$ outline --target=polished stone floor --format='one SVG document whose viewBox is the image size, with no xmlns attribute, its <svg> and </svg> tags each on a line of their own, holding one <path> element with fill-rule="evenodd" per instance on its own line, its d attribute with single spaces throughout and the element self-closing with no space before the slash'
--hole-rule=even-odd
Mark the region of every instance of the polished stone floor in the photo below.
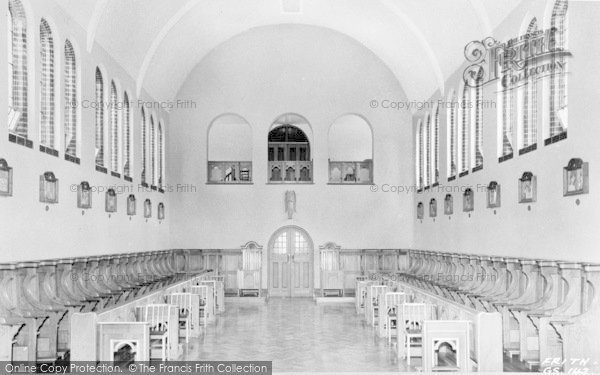
<svg viewBox="0 0 600 375">
<path fill-rule="evenodd" d="M 357 317 L 353 304 L 338 304 L 318 305 L 311 299 L 272 299 L 268 303 L 259 305 L 238 303 L 228 303 L 226 307 L 227 311 L 218 317 L 217 321 L 205 329 L 201 337 L 192 339 L 185 349 L 184 360 L 210 360 L 221 361 L 262 360 L 273 361 L 273 371 L 278 372 L 393 372 L 415 370 L 408 368 L 405 362 L 397 358 L 395 349 L 387 345 L 387 340 L 377 338 L 373 330 Z"/>
</svg>

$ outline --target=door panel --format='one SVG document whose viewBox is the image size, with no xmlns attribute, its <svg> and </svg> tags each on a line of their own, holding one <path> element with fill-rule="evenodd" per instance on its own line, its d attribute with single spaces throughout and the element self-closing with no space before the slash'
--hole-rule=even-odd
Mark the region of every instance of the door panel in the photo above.
<svg viewBox="0 0 600 375">
<path fill-rule="evenodd" d="M 275 296 L 298 297 L 308 297 L 312 296 L 312 248 L 307 238 L 300 232 L 293 228 L 289 228 L 280 233 L 273 243 L 270 252 L 270 295 Z"/>
<path fill-rule="evenodd" d="M 270 270 L 271 268 L 271 296 L 290 296 L 289 283 L 289 274 L 288 269 L 289 265 L 288 244 L 288 233 L 284 231 L 276 240 L 271 251 Z"/>
</svg>

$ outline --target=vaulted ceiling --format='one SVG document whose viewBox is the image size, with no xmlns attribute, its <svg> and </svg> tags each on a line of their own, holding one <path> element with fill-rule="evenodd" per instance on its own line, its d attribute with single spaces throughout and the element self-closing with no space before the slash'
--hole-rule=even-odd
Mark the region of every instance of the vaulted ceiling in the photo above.
<svg viewBox="0 0 600 375">
<path fill-rule="evenodd" d="M 464 62 L 463 49 L 469 41 L 490 36 L 493 30 L 522 0 L 234 0 L 56 0 L 87 32 L 88 51 L 97 43 L 103 48 L 137 80 L 138 92 L 142 87 L 158 100 L 172 100 L 191 71 L 212 50 L 229 39 L 250 29 L 261 26 L 284 24 L 303 24 L 331 29 L 351 37 L 371 51 L 393 72 L 410 100 L 428 99 L 438 89 L 444 90 L 444 80 Z"/>
</svg>

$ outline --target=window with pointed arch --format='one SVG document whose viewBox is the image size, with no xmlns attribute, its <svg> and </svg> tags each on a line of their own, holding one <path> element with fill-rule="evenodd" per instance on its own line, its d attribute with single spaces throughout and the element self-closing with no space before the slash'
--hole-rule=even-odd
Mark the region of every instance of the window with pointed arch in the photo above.
<svg viewBox="0 0 600 375">
<path fill-rule="evenodd" d="M 458 170 L 458 160 L 457 133 L 458 135 L 457 120 L 458 104 L 455 93 L 453 90 L 449 97 L 449 105 L 447 111 L 447 149 L 448 171 L 447 176 L 449 179 L 453 179 L 457 176 Z"/>
<path fill-rule="evenodd" d="M 95 94 L 96 103 L 95 114 L 95 158 L 96 166 L 103 168 L 104 166 L 104 90 L 104 82 L 102 74 L 99 68 L 96 68 L 95 79 L 96 77 Z"/>
<path fill-rule="evenodd" d="M 471 121 L 471 88 L 466 84 L 464 84 L 460 105 L 461 109 L 461 121 L 459 129 L 458 141 L 459 165 L 459 176 L 463 176 L 469 173 L 469 132 Z"/>
<path fill-rule="evenodd" d="M 567 19 L 568 0 L 557 0 L 554 5 L 551 16 L 549 49 L 555 51 L 552 55 L 552 66 L 557 67 L 551 73 L 549 77 L 549 122 L 546 136 L 545 145 L 551 144 L 566 138 L 568 125 L 567 96 L 567 63 L 566 54 L 568 46 Z"/>
<path fill-rule="evenodd" d="M 423 123 L 420 118 L 417 124 L 416 139 L 416 148 L 415 146 L 416 153 L 415 157 L 416 165 L 415 169 L 416 173 L 416 181 L 418 189 L 423 189 L 425 185 L 424 184 L 423 156 L 424 151 L 423 148 L 423 142 L 424 138 L 423 133 Z"/>
<path fill-rule="evenodd" d="M 65 42 L 64 55 L 64 98 L 65 102 L 64 111 L 64 115 L 65 159 L 71 161 L 78 163 L 79 159 L 77 158 L 78 152 L 78 134 L 79 128 L 77 103 L 78 97 L 78 83 L 76 59 L 74 49 L 68 38 Z"/>
<path fill-rule="evenodd" d="M 538 101 L 537 94 L 538 88 L 537 79 L 534 75 L 530 75 L 521 88 L 521 119 L 519 139 L 519 154 L 521 155 L 534 150 L 537 148 L 537 113 Z M 537 19 L 535 17 L 529 22 L 525 37 L 529 39 L 533 39 L 538 29 Z M 525 69 L 527 71 L 536 71 L 538 64 L 536 59 L 527 59 Z"/>
<path fill-rule="evenodd" d="M 424 154 L 424 183 L 425 187 L 429 187 L 431 184 L 432 166 L 431 162 L 432 156 L 431 145 L 432 137 L 431 120 L 431 116 L 429 113 L 426 115 L 425 130 L 425 136 L 423 148 Z"/>
<path fill-rule="evenodd" d="M 158 125 L 157 136 L 158 136 L 157 143 L 157 149 L 158 147 L 157 154 L 158 159 L 157 166 L 158 184 L 158 188 L 162 190 L 164 182 L 164 169 L 163 160 L 164 154 L 163 156 L 164 147 L 163 126 L 161 121 Z"/>
<path fill-rule="evenodd" d="M 8 56 L 8 119 L 9 141 L 32 147 L 32 142 L 27 140 L 28 136 L 28 72 L 27 68 L 28 60 L 27 52 L 28 48 L 27 43 L 27 21 L 25 12 L 22 3 L 18 0 L 9 0 L 8 4 L 9 10 L 7 17 L 7 24 L 8 32 L 7 36 Z"/>
<path fill-rule="evenodd" d="M 483 83 L 482 79 L 476 79 L 474 83 L 476 85 L 470 89 L 472 93 L 472 105 L 470 106 L 474 112 L 473 117 L 473 135 L 471 155 L 472 157 L 471 164 L 474 172 L 483 168 L 484 161 L 483 140 Z"/>
<path fill-rule="evenodd" d="M 432 150 L 432 167 L 431 182 L 433 186 L 439 184 L 440 170 L 439 144 L 439 104 L 435 109 L 433 117 L 432 132 L 431 150 Z"/>
<path fill-rule="evenodd" d="M 111 81 L 110 98 L 110 114 L 111 148 L 111 172 L 115 177 L 120 177 L 120 142 L 119 119 L 119 111 L 120 105 L 118 99 L 118 93 L 116 85 L 114 81 Z"/>
<path fill-rule="evenodd" d="M 145 111 L 143 107 L 141 109 L 141 146 L 142 162 L 141 181 L 143 185 L 147 185 L 148 181 L 149 174 L 148 167 L 148 138 L 147 119 Z"/>
<path fill-rule="evenodd" d="M 499 82 L 498 91 L 499 100 L 501 104 L 501 116 L 500 121 L 501 125 L 499 133 L 498 146 L 499 154 L 499 163 L 510 159 L 514 157 L 513 141 L 514 135 L 513 131 L 516 120 L 516 103 L 515 88 L 511 87 L 509 80 L 510 74 L 505 74 L 504 79 Z M 510 59 L 503 59 L 502 68 L 502 72 L 508 72 L 510 69 Z"/>
<path fill-rule="evenodd" d="M 123 174 L 125 178 L 130 180 L 132 175 L 132 147 L 131 124 L 131 117 L 129 98 L 128 93 L 125 91 L 123 95 L 122 123 L 123 127 Z"/>
<path fill-rule="evenodd" d="M 40 145 L 55 151 L 56 148 L 55 137 L 55 77 L 54 54 L 54 41 L 50 27 L 45 19 L 42 18 L 40 24 L 40 55 L 41 59 L 40 88 Z"/>
<path fill-rule="evenodd" d="M 149 144 L 150 150 L 150 181 L 152 188 L 156 187 L 156 131 L 154 119 L 154 115 L 150 115 L 150 125 L 149 129 L 150 131 L 150 146 Z"/>
</svg>

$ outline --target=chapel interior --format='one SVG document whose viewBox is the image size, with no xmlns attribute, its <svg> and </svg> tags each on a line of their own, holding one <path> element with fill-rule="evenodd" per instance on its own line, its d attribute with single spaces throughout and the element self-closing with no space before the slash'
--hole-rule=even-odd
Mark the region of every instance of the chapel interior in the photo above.
<svg viewBox="0 0 600 375">
<path fill-rule="evenodd" d="M 250 361 L 252 365 L 225 373 L 312 372 L 491 372 L 600 373 L 600 171 L 600 154 L 595 136 L 600 136 L 600 1 L 573 0 L 2 0 L 7 17 L 0 17 L 0 72 L 0 103 L 8 103 L 0 135 L 0 364 L 27 364 L 111 363 L 121 366 L 147 362 Z"/>
</svg>

